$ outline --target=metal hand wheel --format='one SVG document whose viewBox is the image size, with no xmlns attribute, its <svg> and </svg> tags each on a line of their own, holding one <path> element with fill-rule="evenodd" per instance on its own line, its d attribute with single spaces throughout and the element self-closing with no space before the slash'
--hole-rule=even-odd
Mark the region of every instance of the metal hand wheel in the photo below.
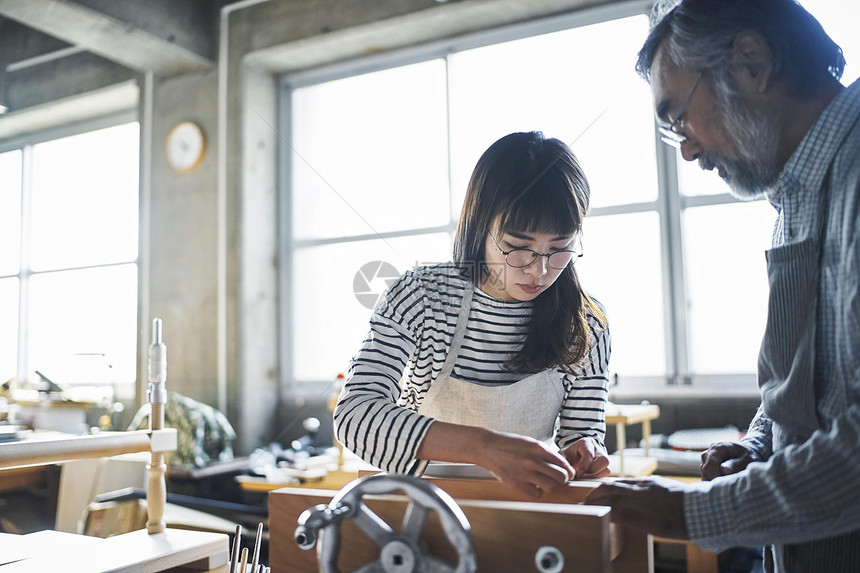
<svg viewBox="0 0 860 573">
<path fill-rule="evenodd" d="M 380 558 L 359 568 L 353 573 L 470 573 L 476 571 L 476 561 L 470 526 L 461 509 L 447 493 L 426 481 L 410 476 L 373 475 L 355 480 L 343 488 L 328 505 L 319 505 L 303 512 L 298 521 L 299 525 L 295 533 L 295 540 L 304 550 L 316 546 L 322 573 L 341 573 L 337 567 L 341 538 L 341 522 L 346 519 L 351 520 L 381 548 Z M 437 513 L 447 538 L 457 553 L 458 561 L 456 565 L 451 565 L 433 556 L 424 554 L 418 545 L 430 510 Z M 363 503 L 363 496 L 392 494 L 403 492 L 409 499 L 401 530 L 397 532 Z"/>
</svg>

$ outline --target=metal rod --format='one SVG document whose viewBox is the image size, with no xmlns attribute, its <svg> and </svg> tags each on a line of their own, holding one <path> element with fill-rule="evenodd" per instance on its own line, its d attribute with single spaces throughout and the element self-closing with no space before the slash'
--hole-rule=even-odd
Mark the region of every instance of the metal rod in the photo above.
<svg viewBox="0 0 860 573">
<path fill-rule="evenodd" d="M 259 557 L 261 546 L 262 537 L 263 529 L 263 524 L 262 522 L 258 524 L 257 532 L 255 540 L 255 544 L 251 567 L 251 573 L 257 573 L 257 569 L 259 561 Z"/>
<path fill-rule="evenodd" d="M 239 550 L 241 542 L 242 528 L 241 524 L 237 524 L 234 539 L 232 551 L 232 555 L 230 567 L 230 573 L 238 573 L 238 562 L 240 554 L 240 550 Z"/>
</svg>

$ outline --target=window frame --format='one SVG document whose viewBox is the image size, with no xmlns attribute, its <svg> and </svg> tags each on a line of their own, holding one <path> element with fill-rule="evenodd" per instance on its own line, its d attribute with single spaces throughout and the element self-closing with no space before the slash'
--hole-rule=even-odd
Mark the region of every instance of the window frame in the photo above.
<svg viewBox="0 0 860 573">
<path fill-rule="evenodd" d="M 0 275 L 1 279 L 18 278 L 18 324 L 16 362 L 16 379 L 28 376 L 30 371 L 29 357 L 29 301 L 30 281 L 33 276 L 48 274 L 60 271 L 79 270 L 134 264 L 137 268 L 136 316 L 139 315 L 141 296 L 141 249 L 138 248 L 136 259 L 122 262 L 55 268 L 35 272 L 30 266 L 28 238 L 31 230 L 32 218 L 30 211 L 32 196 L 32 158 L 34 146 L 43 143 L 135 122 L 141 122 L 137 110 L 126 110 L 78 122 L 74 122 L 8 138 L 0 142 L 0 153 L 20 150 L 22 155 L 21 170 L 21 223 L 19 248 L 20 254 L 19 268 L 16 274 Z M 139 367 L 135 367 L 135 379 L 129 383 L 115 383 L 116 399 L 135 400 L 139 383 Z M 140 245 L 141 230 L 138 229 L 138 245 Z"/>
<path fill-rule="evenodd" d="M 650 14 L 651 0 L 633 0 L 588 8 L 570 13 L 478 32 L 471 34 L 284 75 L 279 78 L 279 102 L 282 143 L 278 151 L 281 174 L 279 183 L 280 267 L 280 330 L 281 386 L 289 395 L 316 397 L 324 380 L 297 380 L 292 373 L 293 354 L 291 342 L 294 335 L 290 282 L 294 249 L 381 237 L 386 238 L 443 231 L 454 234 L 460 207 L 451 202 L 451 223 L 438 227 L 397 232 L 310 240 L 295 240 L 292 235 L 292 148 L 291 98 L 293 90 L 344 78 L 439 58 L 444 59 L 450 80 L 449 57 L 457 52 L 624 18 Z M 612 387 L 613 397 L 701 395 L 744 396 L 758 395 L 754 372 L 738 374 L 695 374 L 690 372 L 687 323 L 687 303 L 682 236 L 683 213 L 687 208 L 740 202 L 727 191 L 718 195 L 684 196 L 680 191 L 678 168 L 679 154 L 675 149 L 663 144 L 655 120 L 654 124 L 658 193 L 653 201 L 591 208 L 589 218 L 654 211 L 659 218 L 663 291 L 666 375 L 662 376 L 624 376 L 623 384 Z M 449 197 L 454 191 L 449 185 Z M 450 161 L 450 135 L 448 155 Z"/>
</svg>

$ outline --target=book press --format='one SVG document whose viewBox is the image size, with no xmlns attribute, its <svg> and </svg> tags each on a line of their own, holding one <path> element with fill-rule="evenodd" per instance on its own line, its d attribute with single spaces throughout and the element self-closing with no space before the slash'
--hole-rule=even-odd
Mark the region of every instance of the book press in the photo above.
<svg viewBox="0 0 860 573">
<path fill-rule="evenodd" d="M 338 491 L 285 488 L 269 493 L 270 560 L 273 572 L 373 572 L 402 573 L 413 572 L 464 573 L 473 571 L 558 573 L 563 571 L 596 572 L 653 572 L 652 539 L 645 534 L 611 524 L 609 507 L 581 505 L 583 498 L 598 482 L 574 482 L 537 502 L 528 501 L 498 480 L 459 478 L 419 478 L 378 474 L 362 476 Z"/>
</svg>

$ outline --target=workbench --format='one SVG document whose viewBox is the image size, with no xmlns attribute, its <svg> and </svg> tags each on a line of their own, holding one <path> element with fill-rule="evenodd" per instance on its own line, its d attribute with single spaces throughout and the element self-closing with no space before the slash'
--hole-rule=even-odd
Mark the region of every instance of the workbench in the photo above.
<svg viewBox="0 0 860 573">
<path fill-rule="evenodd" d="M 67 573 L 147 573 L 162 572 L 178 573 L 186 571 L 227 573 L 229 539 L 227 535 L 174 529 L 169 529 L 157 534 L 150 534 L 144 529 L 112 537 L 100 538 L 48 530 L 24 535 L 0 534 L 0 573 L 62 572 Z"/>
<path fill-rule="evenodd" d="M 61 571 L 65 573 L 90 573 L 105 572 L 128 573 L 152 573 L 160 571 L 225 571 L 228 557 L 229 538 L 226 534 L 172 529 L 166 529 L 158 534 L 141 530 L 104 539 L 49 530 L 23 535 L 3 534 L 0 538 L 0 573 L 24 573 Z M 96 458 L 143 451 L 171 451 L 176 446 L 176 429 L 164 429 L 155 431 L 111 432 L 93 435 L 71 437 L 58 435 L 42 436 L 36 439 L 0 444 L 0 471 L 14 472 L 9 477 L 15 481 L 32 479 L 32 473 L 21 468 L 85 458 Z M 149 501 L 154 505 L 158 502 L 163 506 L 163 498 Z"/>
</svg>

